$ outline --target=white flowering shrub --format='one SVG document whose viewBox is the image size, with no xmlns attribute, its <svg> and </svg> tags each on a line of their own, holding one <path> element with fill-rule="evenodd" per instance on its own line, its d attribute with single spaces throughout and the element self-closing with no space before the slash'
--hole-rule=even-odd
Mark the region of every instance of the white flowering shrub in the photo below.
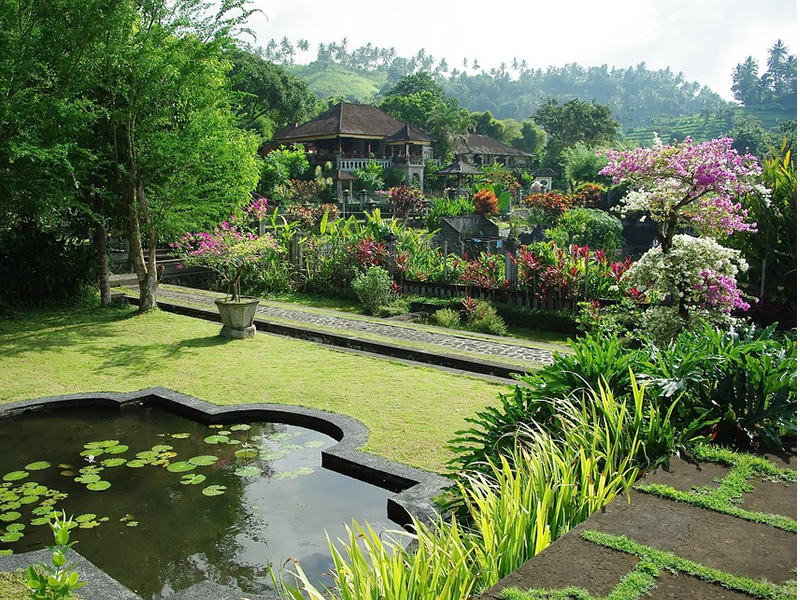
<svg viewBox="0 0 800 600">
<path fill-rule="evenodd" d="M 711 238 L 676 234 L 670 252 L 664 253 L 660 247 L 651 249 L 625 272 L 622 280 L 646 295 L 647 300 L 654 305 L 646 312 L 645 329 L 657 339 L 664 340 L 670 339 L 684 328 L 691 328 L 703 321 L 716 325 L 729 326 L 735 322 L 730 313 L 737 309 L 747 310 L 749 306 L 736 284 L 736 275 L 749 269 L 747 262 L 742 259 L 739 251 L 723 247 Z"/>
</svg>

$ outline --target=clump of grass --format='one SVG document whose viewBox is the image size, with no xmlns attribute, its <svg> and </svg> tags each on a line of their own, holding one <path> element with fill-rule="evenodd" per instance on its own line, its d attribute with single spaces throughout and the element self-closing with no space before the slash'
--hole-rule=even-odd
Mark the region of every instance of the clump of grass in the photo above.
<svg viewBox="0 0 800 600">
<path fill-rule="evenodd" d="M 613 405 L 615 410 L 606 418 L 589 417 L 590 412 L 569 404 L 562 407 L 563 423 L 559 435 L 532 426 L 520 434 L 511 457 L 500 456 L 496 462 L 490 462 L 488 472 L 469 472 L 456 484 L 464 507 L 465 519 L 439 517 L 431 526 L 414 520 L 413 544 L 406 548 L 395 541 L 381 539 L 369 526 L 362 527 L 354 523 L 340 547 L 329 541 L 335 567 L 333 572 L 334 586 L 328 597 L 344 600 L 391 599 L 465 598 L 492 585 L 549 545 L 554 538 L 564 533 L 632 485 L 640 471 L 636 458 L 641 452 L 644 437 L 630 431 L 631 441 L 627 447 L 619 444 L 617 436 L 608 435 L 607 428 L 627 407 L 614 401 L 608 388 L 594 395 L 594 403 L 601 412 Z M 313 600 L 327 598 L 306 577 L 299 564 L 294 570 L 299 587 L 287 589 L 287 595 L 298 600 L 305 594 Z M 643 398 L 643 390 L 634 383 L 634 394 Z M 625 423 L 644 422 L 633 418 L 624 418 Z"/>
</svg>

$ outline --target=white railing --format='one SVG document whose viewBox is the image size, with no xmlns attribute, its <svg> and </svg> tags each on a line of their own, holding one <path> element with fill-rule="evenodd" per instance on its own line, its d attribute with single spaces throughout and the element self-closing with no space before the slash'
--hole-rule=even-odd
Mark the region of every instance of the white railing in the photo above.
<svg viewBox="0 0 800 600">
<path fill-rule="evenodd" d="M 391 159 L 350 158 L 343 158 L 339 157 L 337 160 L 337 167 L 335 168 L 348 172 L 352 172 L 356 170 L 365 168 L 370 162 L 375 162 L 385 169 L 389 169 L 393 167 Z"/>
</svg>

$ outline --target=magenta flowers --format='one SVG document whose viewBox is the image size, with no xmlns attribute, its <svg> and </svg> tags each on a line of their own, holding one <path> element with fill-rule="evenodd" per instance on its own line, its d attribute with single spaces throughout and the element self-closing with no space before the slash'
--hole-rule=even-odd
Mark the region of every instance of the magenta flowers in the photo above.
<svg viewBox="0 0 800 600">
<path fill-rule="evenodd" d="M 258 262 L 282 252 L 282 248 L 272 236 L 267 234 L 260 237 L 243 229 L 236 217 L 232 216 L 210 232 L 194 233 L 186 233 L 182 239 L 172 245 L 175 250 L 184 259 L 183 266 L 205 266 L 217 273 L 221 281 L 226 285 L 233 300 L 238 301 L 240 297 L 239 281 L 241 277 L 247 270 L 256 266 Z"/>
<path fill-rule="evenodd" d="M 658 238 L 664 252 L 668 252 L 678 225 L 690 225 L 701 235 L 713 237 L 738 231 L 756 231 L 756 224 L 748 222 L 748 214 L 737 198 L 746 193 L 769 193 L 760 183 L 761 169 L 752 155 L 740 155 L 732 146 L 732 138 L 720 138 L 696 144 L 688 137 L 677 146 L 666 146 L 656 135 L 654 147 L 625 151 L 605 150 L 610 163 L 599 172 L 612 177 L 615 184 L 626 182 L 631 184 L 632 190 L 623 200 L 623 214 L 645 213 L 659 224 Z"/>
</svg>

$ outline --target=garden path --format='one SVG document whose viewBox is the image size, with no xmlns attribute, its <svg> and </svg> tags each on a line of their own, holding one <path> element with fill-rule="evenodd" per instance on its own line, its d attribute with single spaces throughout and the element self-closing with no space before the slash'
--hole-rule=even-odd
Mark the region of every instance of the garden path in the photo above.
<svg viewBox="0 0 800 600">
<path fill-rule="evenodd" d="M 408 359 L 457 368 L 483 374 L 507 376 L 511 373 L 523 373 L 538 365 L 552 364 L 554 351 L 569 351 L 569 347 L 439 328 L 392 320 L 353 315 L 339 311 L 305 307 L 272 301 L 263 301 L 258 308 L 256 317 L 258 329 L 300 337 L 402 358 L 405 350 Z M 213 301 L 224 294 L 171 285 L 161 285 L 157 294 L 161 308 L 209 318 L 218 314 Z M 333 340 L 338 336 L 347 336 L 344 342 Z M 135 302 L 135 295 L 128 295 L 128 299 Z"/>
</svg>

